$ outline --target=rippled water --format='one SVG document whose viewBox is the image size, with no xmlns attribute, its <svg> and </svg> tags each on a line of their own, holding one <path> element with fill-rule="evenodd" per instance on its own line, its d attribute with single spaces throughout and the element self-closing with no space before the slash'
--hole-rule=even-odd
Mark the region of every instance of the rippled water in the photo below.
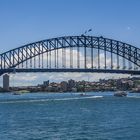
<svg viewBox="0 0 140 140">
<path fill-rule="evenodd" d="M 140 94 L 131 94 L 127 97 L 121 98 L 112 96 L 112 93 L 103 93 L 87 93 L 88 96 L 81 96 L 75 93 L 56 94 L 52 94 L 36 93 L 20 95 L 0 94 L 0 140 L 34 140 L 32 139 L 41 140 L 81 140 L 119 140 L 140 140 Z"/>
</svg>

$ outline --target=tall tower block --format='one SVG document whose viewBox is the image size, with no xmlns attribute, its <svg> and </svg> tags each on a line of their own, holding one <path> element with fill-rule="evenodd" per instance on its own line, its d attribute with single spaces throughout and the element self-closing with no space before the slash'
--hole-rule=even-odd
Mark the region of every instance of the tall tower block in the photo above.
<svg viewBox="0 0 140 140">
<path fill-rule="evenodd" d="M 5 91 L 9 91 L 9 76 L 10 75 L 6 74 L 4 75 L 3 76 L 3 88 Z"/>
</svg>

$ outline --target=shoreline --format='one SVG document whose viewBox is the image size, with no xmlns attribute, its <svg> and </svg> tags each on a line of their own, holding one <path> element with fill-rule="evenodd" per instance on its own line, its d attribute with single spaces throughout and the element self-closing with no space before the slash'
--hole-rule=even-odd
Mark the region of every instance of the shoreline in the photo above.
<svg viewBox="0 0 140 140">
<path fill-rule="evenodd" d="M 76 92 L 72 91 L 60 92 L 59 91 L 57 92 L 43 91 L 24 91 L 20 90 L 22 91 L 19 90 L 17 91 L 0 91 L 0 93 L 4 93 L 2 94 L 8 93 L 23 94 L 27 94 L 31 93 L 35 94 L 36 93 L 51 94 L 56 94 L 54 93 L 58 94 L 73 93 L 95 93 L 93 92 L 97 93 L 112 92 L 116 92 L 120 90 L 113 91 L 111 90 L 103 91 L 100 90 L 96 91 L 98 90 L 94 91 L 80 91 Z M 132 90 L 128 90 L 124 92 L 126 92 L 133 93 L 131 94 L 135 93 L 134 94 L 136 93 L 139 94 L 140 92 L 130 91 Z"/>
</svg>

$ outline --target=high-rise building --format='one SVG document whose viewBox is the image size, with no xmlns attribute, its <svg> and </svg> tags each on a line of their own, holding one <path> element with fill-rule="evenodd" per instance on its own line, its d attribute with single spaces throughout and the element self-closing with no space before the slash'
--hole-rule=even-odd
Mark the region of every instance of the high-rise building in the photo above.
<svg viewBox="0 0 140 140">
<path fill-rule="evenodd" d="M 49 85 L 49 79 L 48 81 L 44 81 L 43 84 L 43 86 L 48 87 Z"/>
<path fill-rule="evenodd" d="M 3 77 L 3 88 L 5 91 L 9 91 L 9 75 L 7 74 L 6 73 Z"/>
<path fill-rule="evenodd" d="M 66 92 L 68 88 L 68 83 L 66 81 L 62 81 L 60 84 L 61 86 L 61 90 L 64 92 Z"/>
</svg>

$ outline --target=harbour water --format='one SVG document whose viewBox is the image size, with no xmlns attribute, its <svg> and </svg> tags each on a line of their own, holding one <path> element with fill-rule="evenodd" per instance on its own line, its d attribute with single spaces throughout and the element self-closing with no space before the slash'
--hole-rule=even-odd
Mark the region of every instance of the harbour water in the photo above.
<svg viewBox="0 0 140 140">
<path fill-rule="evenodd" d="M 82 96 L 78 93 L 53 93 L 48 94 L 44 93 L 37 93 L 18 95 L 13 95 L 6 93 L 0 94 L 0 140 L 119 140 L 140 140 L 140 94 L 129 94 L 128 97 L 114 97 L 112 93 L 107 92 L 99 93 L 91 93 L 93 92 L 85 94 L 90 96 Z"/>
</svg>

